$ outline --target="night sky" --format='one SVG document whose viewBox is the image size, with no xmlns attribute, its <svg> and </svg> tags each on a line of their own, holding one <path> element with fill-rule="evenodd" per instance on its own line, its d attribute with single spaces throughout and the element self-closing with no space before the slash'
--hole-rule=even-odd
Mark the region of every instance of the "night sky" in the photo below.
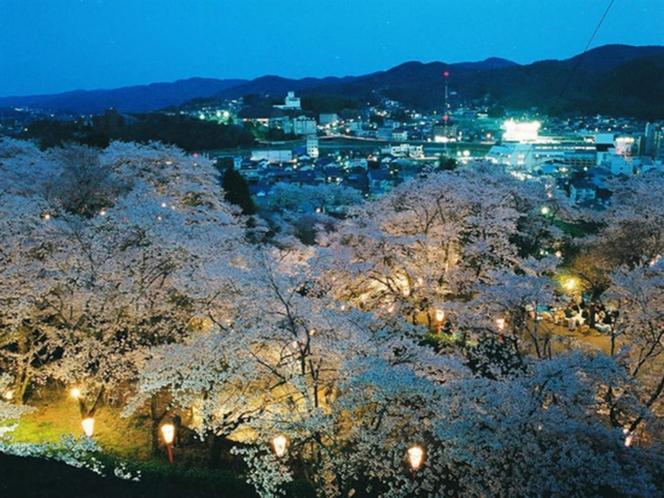
<svg viewBox="0 0 664 498">
<path fill-rule="evenodd" d="M 499 56 L 523 63 L 546 58 L 566 58 L 582 51 L 610 0 L 160 0 L 0 0 L 0 96 L 56 92 L 82 88 L 106 88 L 199 76 L 251 78 L 268 73 L 291 77 L 361 74 L 387 68 L 409 60 L 457 62 Z M 661 0 L 616 0 L 592 46 L 618 42 L 637 45 L 664 44 L 664 5 Z"/>
</svg>

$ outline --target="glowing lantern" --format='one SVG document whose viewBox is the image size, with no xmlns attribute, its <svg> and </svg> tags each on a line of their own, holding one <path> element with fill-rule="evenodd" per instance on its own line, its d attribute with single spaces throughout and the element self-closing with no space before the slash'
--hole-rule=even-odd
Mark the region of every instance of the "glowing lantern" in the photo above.
<svg viewBox="0 0 664 498">
<path fill-rule="evenodd" d="M 288 442 L 287 438 L 283 435 L 279 435 L 274 437 L 272 441 L 272 445 L 276 456 L 279 458 L 283 457 L 286 453 Z"/>
<path fill-rule="evenodd" d="M 495 320 L 496 326 L 500 332 L 503 332 L 504 329 L 506 324 L 506 319 L 504 318 L 498 318 Z"/>
<path fill-rule="evenodd" d="M 72 388 L 71 388 L 69 392 L 71 397 L 75 399 L 80 399 L 80 398 L 82 394 L 80 388 L 76 387 Z"/>
<path fill-rule="evenodd" d="M 575 290 L 578 284 L 577 278 L 571 277 L 565 281 L 563 285 L 565 289 L 571 292 Z"/>
<path fill-rule="evenodd" d="M 410 466 L 413 471 L 417 471 L 423 465 L 424 461 L 424 457 L 425 453 L 423 447 L 416 445 L 411 447 L 407 450 L 407 454 L 408 460 Z"/>
<path fill-rule="evenodd" d="M 445 311 L 442 309 L 436 309 L 435 312 L 435 320 L 438 322 L 442 322 L 445 318 Z"/>
<path fill-rule="evenodd" d="M 161 426 L 161 431 L 163 439 L 166 444 L 172 444 L 174 440 L 175 434 L 175 426 L 170 423 L 166 423 Z"/>
<path fill-rule="evenodd" d="M 173 452 L 173 444 L 175 436 L 175 426 L 171 423 L 166 423 L 161 426 L 161 430 L 162 436 L 166 446 L 166 451 L 168 460 L 171 465 L 174 461 Z"/>
<path fill-rule="evenodd" d="M 86 436 L 91 438 L 94 432 L 94 418 L 90 417 L 89 417 L 82 419 L 81 425 Z"/>
</svg>

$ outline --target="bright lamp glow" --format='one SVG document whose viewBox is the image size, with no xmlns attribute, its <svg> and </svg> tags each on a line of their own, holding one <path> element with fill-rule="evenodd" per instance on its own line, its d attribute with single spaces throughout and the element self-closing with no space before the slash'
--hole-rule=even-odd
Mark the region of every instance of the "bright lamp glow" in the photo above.
<svg viewBox="0 0 664 498">
<path fill-rule="evenodd" d="M 564 281 L 563 286 L 566 290 L 570 291 L 570 292 L 575 290 L 576 289 L 578 285 L 578 281 L 575 277 L 570 277 Z"/>
<path fill-rule="evenodd" d="M 86 436 L 91 437 L 93 437 L 92 436 L 94 432 L 94 420 L 91 416 L 86 418 L 81 421 L 81 425 Z"/>
<path fill-rule="evenodd" d="M 80 398 L 82 394 L 80 388 L 76 387 L 72 388 L 71 388 L 69 392 L 71 397 L 75 399 L 80 399 Z"/>
<path fill-rule="evenodd" d="M 507 141 L 524 142 L 531 142 L 539 140 L 539 131 L 541 127 L 541 123 L 537 121 L 517 122 L 511 119 L 504 122 L 502 127 L 504 131 L 503 140 Z"/>
<path fill-rule="evenodd" d="M 435 319 L 437 322 L 441 322 L 444 320 L 445 316 L 445 311 L 442 309 L 436 309 L 435 312 Z"/>
<path fill-rule="evenodd" d="M 279 435 L 274 437 L 272 441 L 272 445 L 276 456 L 280 458 L 284 456 L 286 452 L 288 442 L 287 438 L 283 435 Z"/>
<path fill-rule="evenodd" d="M 407 451 L 407 455 L 409 464 L 412 470 L 415 471 L 419 469 L 422 465 L 424 461 L 424 449 L 420 446 L 416 445 L 411 447 Z"/>
<path fill-rule="evenodd" d="M 504 330 L 506 323 L 506 319 L 504 318 L 497 318 L 495 321 L 497 329 L 502 332 Z"/>
<path fill-rule="evenodd" d="M 166 444 L 172 444 L 174 440 L 175 434 L 175 426 L 170 423 L 166 423 L 161 426 L 161 431 L 163 439 Z"/>
</svg>

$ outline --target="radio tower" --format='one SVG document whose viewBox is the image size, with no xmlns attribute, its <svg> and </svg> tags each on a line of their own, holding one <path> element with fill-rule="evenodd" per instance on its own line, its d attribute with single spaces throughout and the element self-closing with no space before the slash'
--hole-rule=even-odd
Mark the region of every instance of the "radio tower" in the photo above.
<svg viewBox="0 0 664 498">
<path fill-rule="evenodd" d="M 443 117 L 445 138 L 444 143 L 444 152 L 446 157 L 448 157 L 448 145 L 447 145 L 449 138 L 448 128 L 449 114 L 450 107 L 448 99 L 448 79 L 450 74 L 448 70 L 444 70 L 442 74 L 444 78 L 444 113 Z"/>
</svg>

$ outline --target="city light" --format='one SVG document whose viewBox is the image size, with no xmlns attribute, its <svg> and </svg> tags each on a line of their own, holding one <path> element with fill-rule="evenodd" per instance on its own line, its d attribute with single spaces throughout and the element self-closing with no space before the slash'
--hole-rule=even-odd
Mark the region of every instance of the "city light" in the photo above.
<svg viewBox="0 0 664 498">
<path fill-rule="evenodd" d="M 272 445 L 275 455 L 279 458 L 283 457 L 286 453 L 288 442 L 287 437 L 283 435 L 279 435 L 274 437 L 272 441 Z"/>
<path fill-rule="evenodd" d="M 82 419 L 81 425 L 84 432 L 87 437 L 91 437 L 93 436 L 94 428 L 94 418 L 90 417 L 89 417 Z"/>
<path fill-rule="evenodd" d="M 503 137 L 503 141 L 524 142 L 534 142 L 539 140 L 539 131 L 541 127 L 541 123 L 538 121 L 532 121 L 518 122 L 511 119 L 503 122 L 502 129 L 504 130 Z"/>
<path fill-rule="evenodd" d="M 408 460 L 410 466 L 413 471 L 417 471 L 423 465 L 424 461 L 424 457 L 425 453 L 423 447 L 416 445 L 411 447 L 407 450 L 407 454 Z"/>
</svg>

